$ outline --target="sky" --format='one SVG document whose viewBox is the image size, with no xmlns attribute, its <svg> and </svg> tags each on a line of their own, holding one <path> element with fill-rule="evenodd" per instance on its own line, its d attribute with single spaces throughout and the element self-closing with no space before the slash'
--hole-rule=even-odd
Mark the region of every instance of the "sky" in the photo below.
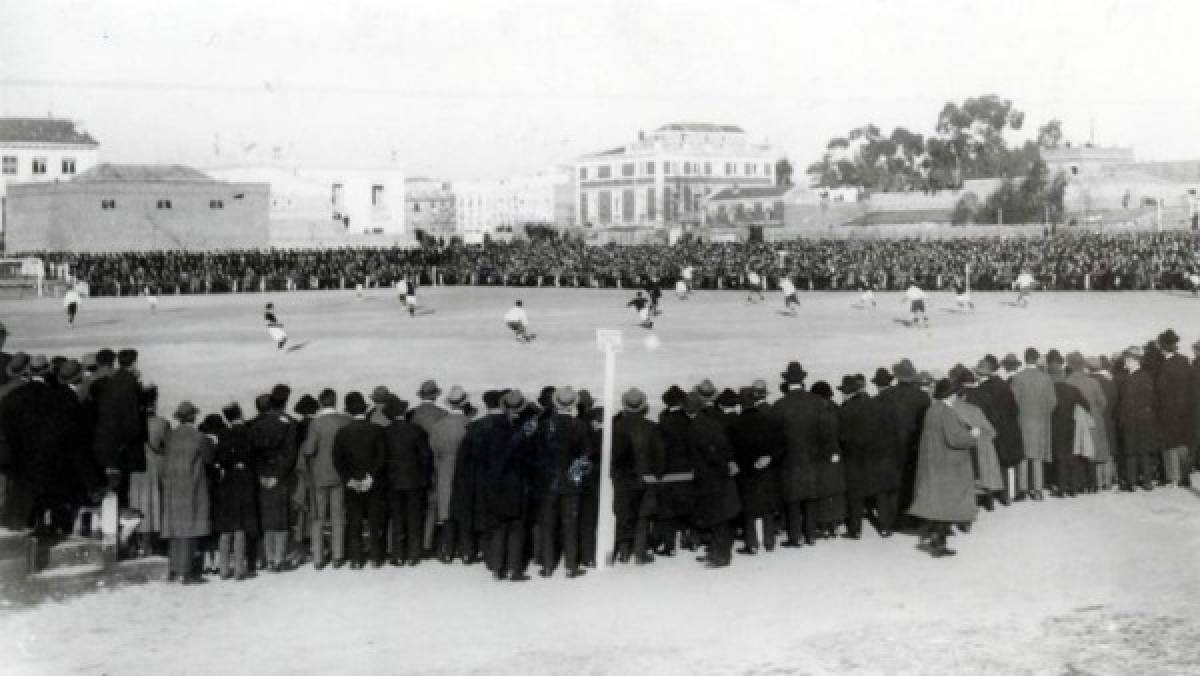
<svg viewBox="0 0 1200 676">
<path fill-rule="evenodd" d="M 276 147 L 289 162 L 319 166 L 366 166 L 398 163 L 408 174 L 466 180 L 530 173 L 636 139 L 638 131 L 680 121 L 738 124 L 802 168 L 819 158 L 827 141 L 867 122 L 929 134 L 944 103 L 994 92 L 1026 113 L 1025 129 L 1010 138 L 1018 143 L 1051 118 L 1062 119 L 1067 139 L 1133 147 L 1139 160 L 1200 159 L 1200 86 L 1195 48 L 1200 4 L 1186 1 L 846 0 L 827 2 L 670 0 L 353 2 L 227 0 L 173 1 L 0 0 L 0 116 L 55 116 L 79 120 L 101 143 L 101 161 L 187 164 L 200 167 L 252 163 L 270 157 Z"/>
</svg>

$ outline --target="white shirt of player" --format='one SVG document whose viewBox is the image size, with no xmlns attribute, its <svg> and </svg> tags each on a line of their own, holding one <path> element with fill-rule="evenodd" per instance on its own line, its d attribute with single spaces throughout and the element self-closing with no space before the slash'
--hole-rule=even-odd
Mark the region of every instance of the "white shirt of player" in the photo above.
<svg viewBox="0 0 1200 676">
<path fill-rule="evenodd" d="M 507 311 L 504 316 L 504 320 L 507 322 L 516 322 L 522 324 L 527 324 L 527 316 L 525 310 L 519 306 L 514 306 Z"/>
<path fill-rule="evenodd" d="M 81 305 L 81 296 L 73 287 L 64 293 L 63 300 L 63 308 L 67 307 L 72 304 Z"/>
<path fill-rule="evenodd" d="M 790 277 L 785 276 L 780 281 L 780 288 L 783 294 L 786 296 L 795 294 L 796 289 Z"/>
<path fill-rule="evenodd" d="M 677 294 L 685 294 L 687 291 L 687 283 L 682 279 L 677 281 L 675 286 L 675 290 Z"/>
<path fill-rule="evenodd" d="M 906 299 L 910 301 L 924 300 L 928 297 L 924 291 L 914 284 L 908 287 L 905 292 Z"/>
<path fill-rule="evenodd" d="M 752 271 L 748 271 L 747 277 L 749 284 L 753 286 L 759 286 L 761 281 L 760 277 L 757 272 Z"/>
<path fill-rule="evenodd" d="M 1017 278 L 1016 283 L 1018 287 L 1027 289 L 1032 287 L 1034 283 L 1034 280 L 1031 274 L 1026 272 L 1027 273 L 1021 273 Z"/>
<path fill-rule="evenodd" d="M 692 266 L 687 266 L 682 268 L 681 275 L 684 280 L 688 282 L 692 281 L 694 271 Z"/>
<path fill-rule="evenodd" d="M 404 296 L 409 295 L 409 285 L 407 279 L 402 278 L 395 283 L 395 288 L 397 295 Z"/>
</svg>

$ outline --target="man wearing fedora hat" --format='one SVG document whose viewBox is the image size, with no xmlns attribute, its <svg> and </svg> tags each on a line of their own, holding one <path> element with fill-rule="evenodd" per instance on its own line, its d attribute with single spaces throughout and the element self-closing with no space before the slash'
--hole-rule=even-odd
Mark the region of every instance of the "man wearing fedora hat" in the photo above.
<svg viewBox="0 0 1200 676">
<path fill-rule="evenodd" d="M 892 365 L 892 372 L 897 381 L 895 385 L 882 390 L 876 398 L 881 410 L 879 415 L 891 421 L 891 438 L 887 445 L 890 462 L 884 462 L 881 466 L 886 485 L 894 485 L 897 492 L 898 513 L 903 513 L 911 502 L 921 430 L 926 412 L 930 404 L 930 396 L 921 388 L 921 377 L 910 360 L 905 358 Z"/>
<path fill-rule="evenodd" d="M 388 487 L 387 497 L 391 522 L 391 565 L 418 565 L 426 545 L 425 526 L 430 493 L 428 489 L 432 467 L 432 460 L 427 433 L 415 424 L 403 419 L 409 403 L 392 395 L 384 405 L 384 413 L 392 421 L 384 430 L 387 452 L 385 461 Z"/>
<path fill-rule="evenodd" d="M 536 484 L 541 494 L 539 502 L 540 532 L 541 575 L 546 578 L 552 574 L 561 547 L 568 578 L 574 578 L 587 572 L 580 567 L 579 537 L 580 497 L 583 481 L 588 471 L 599 471 L 586 467 L 591 450 L 590 426 L 574 416 L 577 394 L 571 387 L 557 387 L 552 396 L 553 414 L 542 418 L 538 424 L 536 439 L 536 462 L 539 476 Z"/>
<path fill-rule="evenodd" d="M 676 550 L 677 542 L 686 549 L 695 550 L 692 528 L 692 517 L 694 508 L 693 477 L 694 464 L 688 449 L 687 432 L 690 423 L 682 407 L 688 395 L 677 385 L 672 385 L 661 395 L 664 406 L 658 417 L 658 429 L 663 440 L 664 456 L 661 472 L 656 478 L 655 488 L 657 515 L 654 525 L 654 538 L 657 543 L 656 553 L 662 556 L 673 556 Z"/>
<path fill-rule="evenodd" d="M 203 582 L 202 578 L 194 571 L 192 560 L 198 538 L 209 535 L 212 529 L 211 506 L 206 466 L 215 459 L 215 443 L 194 426 L 199 411 L 191 402 L 184 400 L 173 414 L 179 425 L 168 433 L 165 445 L 163 471 L 161 476 L 163 508 L 162 537 L 169 542 L 170 575 L 187 583 Z"/>
<path fill-rule="evenodd" d="M 1189 410 L 1189 387 L 1191 371 L 1187 358 L 1177 353 L 1179 337 L 1173 329 L 1168 329 L 1159 334 L 1157 342 L 1165 357 L 1156 376 L 1157 413 L 1160 422 L 1162 450 L 1162 462 L 1165 478 L 1168 483 L 1179 486 L 1190 486 L 1191 463 L 1188 453 L 1190 439 Z"/>
<path fill-rule="evenodd" d="M 705 402 L 698 393 L 692 392 L 685 401 L 684 412 L 690 420 L 687 435 L 688 448 L 695 464 L 695 507 L 693 517 L 696 528 L 708 530 L 711 535 L 710 545 L 705 555 L 698 558 L 710 568 L 726 567 L 731 564 L 733 534 L 732 521 L 741 510 L 735 477 L 738 472 L 733 450 L 722 422 L 714 416 L 704 414 Z"/>
<path fill-rule="evenodd" d="M 779 494 L 777 468 L 783 451 L 778 431 L 770 417 L 770 405 L 765 401 L 765 385 L 761 391 L 753 387 L 744 387 L 739 390 L 741 413 L 731 418 L 728 430 L 739 469 L 737 482 L 743 510 L 744 546 L 739 552 L 750 555 L 756 554 L 761 546 L 770 551 L 775 549 L 776 515 L 783 507 Z"/>
<path fill-rule="evenodd" d="M 333 448 L 334 465 L 346 486 L 345 500 L 347 523 L 345 548 L 352 569 L 363 569 L 367 558 L 375 568 L 383 566 L 387 517 L 387 477 L 385 468 L 388 454 L 387 443 L 382 429 L 366 420 L 367 403 L 360 392 L 351 391 L 344 397 L 344 410 L 353 419 L 336 433 Z M 363 549 L 364 521 L 367 544 L 365 554 Z"/>
<path fill-rule="evenodd" d="M 1052 415 L 1057 403 L 1053 380 L 1038 367 L 1039 353 L 1034 347 L 1025 350 L 1025 366 L 1011 379 L 1011 386 L 1018 409 L 1018 421 L 1022 435 L 1023 459 L 1017 468 L 1017 499 L 1021 500 L 1027 495 L 1036 501 L 1044 498 L 1044 464 L 1052 459 Z"/>
<path fill-rule="evenodd" d="M 610 475 L 614 486 L 615 548 L 618 561 L 627 562 L 632 556 L 638 565 L 653 562 L 648 543 L 650 523 L 655 514 L 655 479 L 662 474 L 665 461 L 665 449 L 656 424 L 645 417 L 648 407 L 645 394 L 637 388 L 632 388 L 621 395 L 622 410 L 612 418 L 613 433 Z"/>
<path fill-rule="evenodd" d="M 434 521 L 438 534 L 438 557 L 444 563 L 449 563 L 457 552 L 467 556 L 473 553 L 473 547 L 461 546 L 468 535 L 451 513 L 454 482 L 460 452 L 469 422 L 465 410 L 469 403 L 468 393 L 460 385 L 452 385 L 444 399 L 449 411 L 432 425 L 429 436 L 433 465 L 433 507 Z"/>
<path fill-rule="evenodd" d="M 381 427 L 386 427 L 391 424 L 391 420 L 386 414 L 384 410 L 385 406 L 394 396 L 385 385 L 378 385 L 372 391 L 370 397 L 371 405 L 367 412 L 366 417 L 368 421 Z"/>
<path fill-rule="evenodd" d="M 781 374 L 784 396 L 774 404 L 771 410 L 771 421 L 780 432 L 783 449 L 779 464 L 780 487 L 787 518 L 788 540 L 782 544 L 786 547 L 797 547 L 815 542 L 820 494 L 818 465 L 822 459 L 837 454 L 837 423 L 834 410 L 818 397 L 805 390 L 804 383 L 807 373 L 799 362 L 792 361 Z"/>
<path fill-rule="evenodd" d="M 908 510 L 909 514 L 924 520 L 919 547 L 937 558 L 954 555 L 954 551 L 946 547 L 946 540 L 951 524 L 971 523 L 977 516 L 975 484 L 975 472 L 970 451 L 977 445 L 980 429 L 969 426 L 953 409 L 958 399 L 959 386 L 954 381 L 943 378 L 935 384 L 932 403 L 926 412 L 919 443 L 918 465 L 914 485 L 914 499 Z"/>
<path fill-rule="evenodd" d="M 965 390 L 965 400 L 979 408 L 995 430 L 994 446 L 998 462 L 1003 470 L 1018 466 L 1023 457 L 1021 434 L 1018 418 L 1018 408 L 1010 384 L 996 372 L 999 364 L 993 355 L 988 354 L 977 363 L 974 372 L 979 381 L 977 386 Z M 999 497 L 1001 504 L 1008 505 L 1009 491 L 1015 491 L 1015 486 L 1010 485 L 1009 473 L 1004 471 L 1005 490 Z"/>
<path fill-rule="evenodd" d="M 420 403 L 412 409 L 408 415 L 408 420 L 429 434 L 432 430 L 434 424 L 447 415 L 447 410 L 439 406 L 435 402 L 442 392 L 435 380 L 424 380 L 416 392 Z"/>
<path fill-rule="evenodd" d="M 874 509 L 874 522 L 879 533 L 887 537 L 894 527 L 897 496 L 894 483 L 895 471 L 888 452 L 892 434 L 891 421 L 881 413 L 879 401 L 870 397 L 866 391 L 866 379 L 864 375 L 844 375 L 838 390 L 843 394 L 843 401 L 838 410 L 839 446 L 844 467 L 847 511 L 846 537 L 857 540 L 861 535 L 863 518 L 867 513 L 868 502 Z"/>
<path fill-rule="evenodd" d="M 488 566 L 495 578 L 521 582 L 527 580 L 525 549 L 529 513 L 530 491 L 534 469 L 534 439 L 523 429 L 530 413 L 530 404 L 518 389 L 507 391 L 500 400 L 503 415 L 489 416 L 474 440 L 478 447 L 472 451 L 478 470 L 479 526 L 488 533 L 486 546 Z"/>
<path fill-rule="evenodd" d="M 136 364 L 138 354 L 136 350 L 125 348 L 117 353 L 118 370 L 111 376 L 100 390 L 96 405 L 96 429 L 93 439 L 93 450 L 97 461 L 103 466 L 108 477 L 109 488 L 124 493 L 127 487 L 125 480 L 130 472 L 144 471 L 145 467 L 143 448 L 146 432 L 141 406 L 142 387 Z M 127 504 L 123 497 L 122 504 Z"/>
</svg>

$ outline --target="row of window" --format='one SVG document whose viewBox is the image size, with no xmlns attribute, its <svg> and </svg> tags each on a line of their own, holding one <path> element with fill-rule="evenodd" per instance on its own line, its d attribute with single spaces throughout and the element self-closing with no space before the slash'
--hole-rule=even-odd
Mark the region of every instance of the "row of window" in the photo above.
<svg viewBox="0 0 1200 676">
<path fill-rule="evenodd" d="M 671 175 L 674 171 L 686 175 L 713 175 L 714 166 L 712 162 L 676 162 L 662 161 L 662 170 L 664 175 Z M 769 163 L 758 164 L 750 161 L 740 165 L 736 162 L 725 162 L 723 167 L 725 176 L 757 176 L 761 166 L 762 176 L 770 177 L 773 166 Z M 643 163 L 623 163 L 620 167 L 621 177 L 635 177 L 639 164 L 642 166 L 642 176 L 655 176 L 658 162 L 648 161 Z M 608 179 L 612 177 L 612 167 L 608 165 L 598 165 L 594 167 L 596 179 Z M 583 181 L 588 180 L 589 172 L 587 167 L 579 167 L 579 180 Z"/>
<path fill-rule="evenodd" d="M 161 199 L 156 201 L 156 208 L 160 210 L 168 210 L 173 208 L 172 201 L 168 199 Z M 117 203 L 115 199 L 101 199 L 101 209 L 106 210 L 116 209 Z M 224 204 L 223 200 L 209 200 L 209 209 L 224 209 Z"/>
<path fill-rule="evenodd" d="M 18 158 L 15 156 L 3 156 L 0 160 L 0 174 L 7 175 L 16 175 L 18 172 Z M 44 157 L 35 157 L 31 159 L 31 173 L 34 175 L 45 175 L 48 170 L 48 160 Z M 75 158 L 65 157 L 61 159 L 61 173 L 65 175 L 72 175 L 76 173 L 76 162 Z"/>
</svg>

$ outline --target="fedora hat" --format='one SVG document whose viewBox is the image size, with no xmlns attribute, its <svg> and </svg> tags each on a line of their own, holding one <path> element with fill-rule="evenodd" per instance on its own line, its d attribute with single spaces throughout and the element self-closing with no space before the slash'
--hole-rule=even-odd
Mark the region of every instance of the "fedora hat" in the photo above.
<svg viewBox="0 0 1200 676">
<path fill-rule="evenodd" d="M 446 396 L 445 401 L 448 405 L 454 408 L 462 408 L 468 401 L 468 395 L 464 389 L 458 385 L 452 385 Z"/>
<path fill-rule="evenodd" d="M 48 375 L 51 371 L 51 364 L 44 354 L 38 354 L 30 358 L 29 363 L 29 371 L 32 376 L 43 376 Z"/>
<path fill-rule="evenodd" d="M 80 362 L 72 359 L 65 362 L 60 368 L 58 372 L 58 379 L 60 383 L 67 385 L 79 384 L 82 380 L 83 372 L 83 368 Z"/>
<path fill-rule="evenodd" d="M 995 367 L 989 359 L 986 356 L 980 360 L 976 365 L 974 370 L 977 376 L 982 377 L 986 377 L 995 373 Z"/>
<path fill-rule="evenodd" d="M 357 391 L 350 391 L 345 395 L 344 402 L 344 407 L 347 414 L 354 415 L 363 415 L 367 410 L 367 405 L 365 399 L 361 393 Z"/>
<path fill-rule="evenodd" d="M 934 386 L 933 398 L 938 399 L 944 399 L 956 393 L 959 388 L 959 384 L 948 378 L 943 378 L 938 380 Z"/>
<path fill-rule="evenodd" d="M 787 365 L 784 371 L 780 375 L 786 384 L 802 384 L 808 374 L 798 361 L 790 361 Z"/>
<path fill-rule="evenodd" d="M 431 380 L 425 380 L 420 386 L 417 393 L 421 399 L 430 400 L 434 400 L 442 393 L 435 380 L 429 379 Z"/>
<path fill-rule="evenodd" d="M 1172 329 L 1169 328 L 1158 335 L 1158 343 L 1163 347 L 1173 349 L 1178 345 L 1180 338 L 1176 332 Z"/>
<path fill-rule="evenodd" d="M 712 402 L 718 397 L 718 390 L 709 378 L 703 380 L 695 387 L 694 392 L 700 396 L 707 404 Z"/>
<path fill-rule="evenodd" d="M 661 398 L 664 404 L 669 408 L 673 407 L 682 406 L 685 402 L 687 394 L 677 385 L 672 385 L 664 392 Z"/>
<path fill-rule="evenodd" d="M 919 382 L 920 378 L 914 366 L 911 361 L 905 358 L 893 365 L 892 371 L 898 381 L 902 383 L 908 383 Z"/>
<path fill-rule="evenodd" d="M 639 389 L 635 387 L 630 389 L 623 394 L 621 399 L 623 410 L 630 413 L 643 412 L 647 409 L 646 395 Z"/>
<path fill-rule="evenodd" d="M 138 358 L 138 354 L 137 350 L 130 348 L 123 348 L 117 352 L 117 363 L 122 367 L 126 367 L 130 366 L 136 362 Z"/>
<path fill-rule="evenodd" d="M 740 405 L 745 409 L 750 409 L 755 407 L 761 399 L 758 392 L 751 386 L 749 387 L 743 387 L 739 389 L 738 396 Z"/>
<path fill-rule="evenodd" d="M 552 399 L 554 406 L 561 408 L 568 408 L 575 405 L 578 400 L 577 394 L 570 386 L 564 386 L 555 389 Z"/>
<path fill-rule="evenodd" d="M 17 377 L 23 375 L 28 371 L 30 364 L 30 358 L 28 354 L 24 352 L 17 352 L 11 358 L 6 368 L 6 372 L 9 377 Z"/>
<path fill-rule="evenodd" d="M 870 381 L 878 387 L 885 387 L 891 384 L 894 380 L 893 376 L 889 370 L 883 367 L 879 367 Z"/>
<path fill-rule="evenodd" d="M 859 391 L 862 389 L 862 385 L 859 380 L 858 376 L 847 374 L 843 376 L 841 384 L 836 388 L 845 395 L 849 395 Z"/>
<path fill-rule="evenodd" d="M 526 399 L 519 389 L 512 389 L 504 395 L 501 402 L 505 410 L 513 412 L 519 411 L 525 408 L 527 404 Z"/>
<path fill-rule="evenodd" d="M 760 395 L 761 398 L 766 398 L 768 391 L 767 383 L 762 379 L 755 379 L 750 386 L 756 394 Z"/>
<path fill-rule="evenodd" d="M 1004 356 L 1000 363 L 1008 370 L 1016 370 L 1021 366 L 1022 362 L 1014 353 L 1010 352 Z"/>
<path fill-rule="evenodd" d="M 384 385 L 378 385 L 373 390 L 370 396 L 371 401 L 377 404 L 385 404 L 392 395 L 389 389 Z"/>
<path fill-rule="evenodd" d="M 724 388 L 716 398 L 716 405 L 722 408 L 731 408 L 736 406 L 741 402 L 737 392 L 730 388 Z"/>
<path fill-rule="evenodd" d="M 687 395 L 684 401 L 684 410 L 686 413 L 693 414 L 700 412 L 705 407 L 706 403 L 702 397 L 697 392 L 692 392 Z"/>
<path fill-rule="evenodd" d="M 193 422 L 199 411 L 188 399 L 180 402 L 175 411 L 173 417 L 181 422 Z"/>
</svg>

